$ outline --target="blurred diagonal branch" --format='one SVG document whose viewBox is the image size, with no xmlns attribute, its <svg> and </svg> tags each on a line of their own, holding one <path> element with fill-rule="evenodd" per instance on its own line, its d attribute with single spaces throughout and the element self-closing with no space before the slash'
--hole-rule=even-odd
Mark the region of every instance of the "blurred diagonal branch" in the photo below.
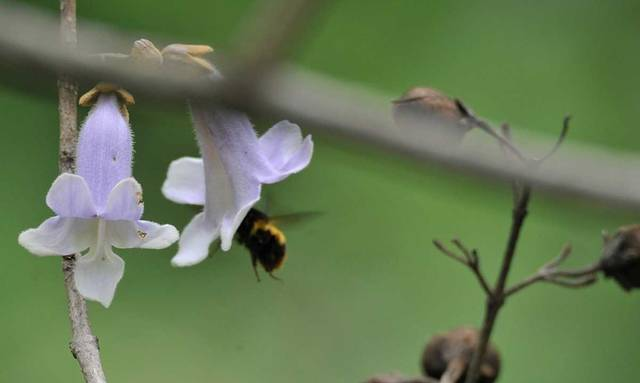
<svg viewBox="0 0 640 383">
<path fill-rule="evenodd" d="M 0 9 L 0 65 L 5 67 L 0 82 L 33 90 L 44 90 L 47 77 L 62 72 L 73 73 L 75 78 L 90 84 L 99 80 L 120 83 L 138 94 L 167 101 L 181 101 L 187 98 L 199 98 L 261 113 L 284 115 L 291 119 L 306 123 L 318 132 L 340 135 L 427 163 L 435 163 L 481 176 L 506 180 L 521 179 L 540 189 L 558 193 L 590 197 L 612 204 L 622 204 L 640 208 L 640 162 L 639 158 L 610 153 L 598 153 L 594 150 L 581 150 L 569 155 L 558 156 L 541 168 L 531 169 L 515 166 L 483 148 L 466 147 L 462 150 L 454 150 L 442 144 L 442 137 L 427 130 L 418 131 L 397 129 L 390 119 L 389 106 L 390 97 L 380 96 L 366 89 L 288 66 L 280 66 L 263 73 L 261 80 L 252 84 L 233 82 L 243 75 L 230 76 L 227 82 L 213 86 L 181 73 L 170 73 L 118 65 L 81 54 L 69 50 L 49 38 L 54 27 L 47 15 L 32 9 L 1 4 Z M 83 23 L 83 45 L 95 49 L 108 41 L 115 46 L 129 46 L 134 38 L 111 29 Z M 223 66 L 233 60 L 220 60 Z M 245 93 L 253 97 L 237 97 Z"/>
<path fill-rule="evenodd" d="M 287 53 L 293 49 L 297 43 L 301 42 L 304 32 L 310 30 L 309 25 L 313 22 L 317 22 L 319 12 L 330 4 L 331 0 L 281 0 L 266 2 L 257 2 L 255 10 L 245 22 L 235 38 L 235 51 L 234 55 L 238 64 L 243 66 L 240 72 L 249 72 L 262 73 L 272 65 L 286 57 Z"/>
<path fill-rule="evenodd" d="M 90 383 L 106 383 L 101 363 L 98 342 L 91 329 L 85 300 L 79 293 L 75 287 L 74 272 L 76 261 L 76 255 L 63 256 L 62 261 L 65 287 L 68 301 L 69 317 L 71 323 L 72 337 L 69 346 L 72 353 L 79 363 L 85 382 Z M 61 74 L 58 81 L 60 133 L 59 169 L 61 173 L 75 171 L 76 147 L 78 134 L 77 123 L 77 98 L 78 88 L 72 77 L 67 74 Z M 77 43 L 76 18 L 76 0 L 60 0 L 60 35 L 63 45 L 73 50 Z"/>
</svg>

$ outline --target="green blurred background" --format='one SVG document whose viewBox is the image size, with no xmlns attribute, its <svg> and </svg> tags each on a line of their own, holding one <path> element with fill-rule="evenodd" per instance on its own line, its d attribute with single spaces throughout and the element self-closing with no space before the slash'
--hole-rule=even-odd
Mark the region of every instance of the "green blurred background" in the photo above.
<svg viewBox="0 0 640 383">
<path fill-rule="evenodd" d="M 174 270 L 168 262 L 176 247 L 163 251 L 120 251 L 128 265 L 111 309 L 89 303 L 94 331 L 100 339 L 104 367 L 110 382 L 359 382 L 376 373 L 395 371 L 417 375 L 420 350 L 431 335 L 463 324 L 480 324 L 484 298 L 469 272 L 434 251 L 430 239 L 460 236 L 480 250 L 485 271 L 494 279 L 510 222 L 510 188 L 432 167 L 428 168 L 349 142 L 317 134 L 315 156 L 308 170 L 268 189 L 275 214 L 309 209 L 326 212 L 319 220 L 287 230 L 290 257 L 280 274 L 284 284 L 267 279 L 256 284 L 247 252 L 238 246 L 195 267 Z M 554 135 L 564 114 L 570 112 L 575 116 L 569 139 L 637 151 L 639 136 L 636 114 L 640 100 L 638 69 L 640 65 L 640 7 L 637 1 L 416 1 L 350 0 L 333 2 L 297 48 L 292 59 L 300 65 L 397 96 L 414 84 L 430 85 L 462 98 L 483 116 Z M 34 97 L 28 93 L 0 88 L 2 160 L 0 168 L 3 179 L 0 260 L 0 382 L 81 382 L 81 375 L 67 348 L 69 327 L 59 259 L 31 257 L 15 240 L 20 231 L 37 225 L 50 214 L 43 199 L 57 172 L 57 115 L 55 98 Z M 636 381 L 640 372 L 639 336 L 640 304 L 637 294 L 626 294 L 608 279 L 580 292 L 540 284 L 514 297 L 501 313 L 494 338 L 504 358 L 502 383 Z M 79 17 L 119 26 L 142 36 L 175 36 L 175 41 L 207 43 L 224 52 L 253 3 L 249 1 L 78 1 Z M 616 210 L 600 204 L 535 194 L 511 280 L 522 278 L 558 252 L 565 241 L 573 242 L 575 253 L 570 264 L 585 264 L 600 255 L 600 231 L 635 222 L 635 212 Z M 170 160 L 197 153 L 187 113 L 180 104 L 173 109 L 140 101 L 131 111 L 136 138 L 135 174 L 145 188 L 146 219 L 185 226 L 195 211 L 162 198 L 160 188 Z M 34 3 L 55 12 L 58 4 L 42 0 Z M 262 130 L 276 120 L 256 121 Z"/>
</svg>

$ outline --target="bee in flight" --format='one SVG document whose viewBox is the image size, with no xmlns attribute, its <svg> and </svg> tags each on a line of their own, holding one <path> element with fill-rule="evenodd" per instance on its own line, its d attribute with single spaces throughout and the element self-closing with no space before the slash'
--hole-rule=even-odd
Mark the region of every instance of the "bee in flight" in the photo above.
<svg viewBox="0 0 640 383">
<path fill-rule="evenodd" d="M 286 238 L 284 234 L 277 224 L 284 223 L 293 223 L 308 218 L 319 213 L 310 212 L 289 214 L 275 217 L 271 217 L 256 208 L 252 208 L 248 213 L 240 225 L 236 232 L 236 238 L 238 242 L 246 247 L 250 251 L 252 265 L 257 279 L 260 282 L 257 266 L 259 263 L 265 271 L 274 279 L 279 280 L 272 272 L 281 268 L 286 258 Z"/>
</svg>

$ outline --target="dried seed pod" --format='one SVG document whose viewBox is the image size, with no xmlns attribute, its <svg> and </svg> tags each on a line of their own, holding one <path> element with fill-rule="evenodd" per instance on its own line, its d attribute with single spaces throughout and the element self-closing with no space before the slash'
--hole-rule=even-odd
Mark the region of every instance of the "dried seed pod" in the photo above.
<svg viewBox="0 0 640 383">
<path fill-rule="evenodd" d="M 403 129 L 427 129 L 441 136 L 443 140 L 453 143 L 459 143 L 465 134 L 471 129 L 472 125 L 469 119 L 471 113 L 459 100 L 453 99 L 435 89 L 424 87 L 415 87 L 408 90 L 400 99 L 393 101 L 393 115 L 396 125 Z"/>
<path fill-rule="evenodd" d="M 461 327 L 446 333 L 435 335 L 428 343 L 423 353 L 422 360 L 422 368 L 425 375 L 429 377 L 449 382 L 464 383 L 466 376 L 466 372 L 479 338 L 478 330 L 466 327 Z M 493 383 L 499 375 L 501 362 L 499 354 L 494 345 L 489 344 L 481 368 L 478 383 Z"/>
<path fill-rule="evenodd" d="M 130 57 L 135 63 L 139 63 L 145 65 L 150 65 L 157 68 L 162 65 L 163 61 L 163 56 L 159 49 L 150 41 L 146 39 L 140 39 L 135 41 L 132 47 Z"/>
<path fill-rule="evenodd" d="M 161 50 L 164 61 L 172 65 L 178 64 L 182 64 L 184 68 L 190 68 L 197 74 L 203 74 L 216 73 L 217 71 L 213 65 L 202 56 L 204 56 L 215 51 L 212 47 L 205 45 L 177 44 L 170 44 Z"/>
<path fill-rule="evenodd" d="M 640 287 L 640 225 L 633 225 L 620 228 L 613 237 L 607 239 L 605 243 L 600 265 L 606 277 L 615 279 L 622 288 L 627 291 Z"/>
</svg>

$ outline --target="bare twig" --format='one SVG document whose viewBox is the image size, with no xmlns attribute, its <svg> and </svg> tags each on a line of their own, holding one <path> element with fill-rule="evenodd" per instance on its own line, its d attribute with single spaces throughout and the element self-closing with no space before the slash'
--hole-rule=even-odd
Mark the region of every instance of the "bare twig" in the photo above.
<svg viewBox="0 0 640 383">
<path fill-rule="evenodd" d="M 475 383 L 479 376 L 482 362 L 487 349 L 489 340 L 499 312 L 508 296 L 538 281 L 543 281 L 567 287 L 580 287 L 588 285 L 595 281 L 595 275 L 591 273 L 572 276 L 563 274 L 555 268 L 568 257 L 571 251 L 570 246 L 566 246 L 560 255 L 542 267 L 537 274 L 516 285 L 510 289 L 506 288 L 507 280 L 516 251 L 517 244 L 528 212 L 528 207 L 531 195 L 531 185 L 515 179 L 512 184 L 514 203 L 511 228 L 499 275 L 494 288 L 487 300 L 484 318 L 477 347 L 473 354 L 465 382 L 470 383 Z M 562 132 L 552 149 L 540 160 L 520 157 L 529 168 L 544 161 L 554 154 L 564 141 L 569 128 L 569 116 L 564 119 Z M 504 141 L 513 146 L 508 125 L 504 124 L 502 128 L 504 138 L 498 141 L 504 146 Z"/>
<path fill-rule="evenodd" d="M 98 342 L 97 338 L 92 334 L 85 301 L 76 289 L 74 279 L 75 255 L 64 256 L 62 262 L 65 286 L 68 302 L 72 336 L 69 346 L 74 357 L 78 360 L 85 382 L 90 383 L 105 383 L 106 381 L 101 365 Z M 59 166 L 60 172 L 74 172 L 75 167 L 77 136 L 77 85 L 69 76 L 62 74 L 58 80 L 59 102 L 60 136 Z M 63 43 L 73 50 L 77 43 L 76 20 L 76 0 L 60 0 L 61 14 L 61 35 Z"/>
<path fill-rule="evenodd" d="M 516 178 L 510 181 L 512 192 L 512 203 L 515 205 L 517 201 L 520 196 L 521 186 L 520 182 Z M 502 135 L 505 139 L 513 144 L 511 129 L 509 123 L 503 123 L 500 128 Z M 500 147 L 503 154 L 506 158 L 509 158 L 509 155 L 502 144 Z"/>
<path fill-rule="evenodd" d="M 535 273 L 505 290 L 505 297 L 510 296 L 525 288 L 538 282 L 546 282 L 569 288 L 578 288 L 588 286 L 597 281 L 597 273 L 601 267 L 600 263 L 598 262 L 583 268 L 570 270 L 559 270 L 558 267 L 571 255 L 571 247 L 567 244 L 558 256 L 544 265 Z"/>
<path fill-rule="evenodd" d="M 568 115 L 563 119 L 563 124 L 561 132 L 555 144 L 551 150 L 547 154 L 540 158 L 535 160 L 538 162 L 543 162 L 555 154 L 562 145 L 568 133 L 569 129 L 571 117 L 572 116 Z"/>
<path fill-rule="evenodd" d="M 458 240 L 454 239 L 452 242 L 461 252 L 464 256 L 459 256 L 445 247 L 440 241 L 436 240 L 433 241 L 435 247 L 445 255 L 457 261 L 466 266 L 471 270 L 478 280 L 482 288 L 487 295 L 492 295 L 491 289 L 480 269 L 480 265 L 479 258 L 475 249 L 470 251 Z"/>
<path fill-rule="evenodd" d="M 488 134 L 493 138 L 497 140 L 500 145 L 505 149 L 506 149 L 513 154 L 519 159 L 524 162 L 527 162 L 527 157 L 514 145 L 513 145 L 509 138 L 505 138 L 500 134 L 487 122 L 481 119 L 467 109 L 468 113 L 468 116 L 472 124 L 483 131 Z M 460 101 L 457 102 L 461 103 Z"/>
<path fill-rule="evenodd" d="M 525 184 L 515 206 L 512 215 L 512 223 L 508 240 L 499 275 L 492 293 L 487 300 L 484 318 L 477 347 L 473 355 L 467 374 L 465 383 L 475 383 L 478 378 L 482 361 L 486 352 L 490 337 L 493 330 L 498 313 L 504 303 L 505 296 L 504 291 L 507 279 L 515 253 L 517 244 L 519 239 L 523 224 L 528 212 L 528 206 L 530 198 L 530 187 Z"/>
</svg>

